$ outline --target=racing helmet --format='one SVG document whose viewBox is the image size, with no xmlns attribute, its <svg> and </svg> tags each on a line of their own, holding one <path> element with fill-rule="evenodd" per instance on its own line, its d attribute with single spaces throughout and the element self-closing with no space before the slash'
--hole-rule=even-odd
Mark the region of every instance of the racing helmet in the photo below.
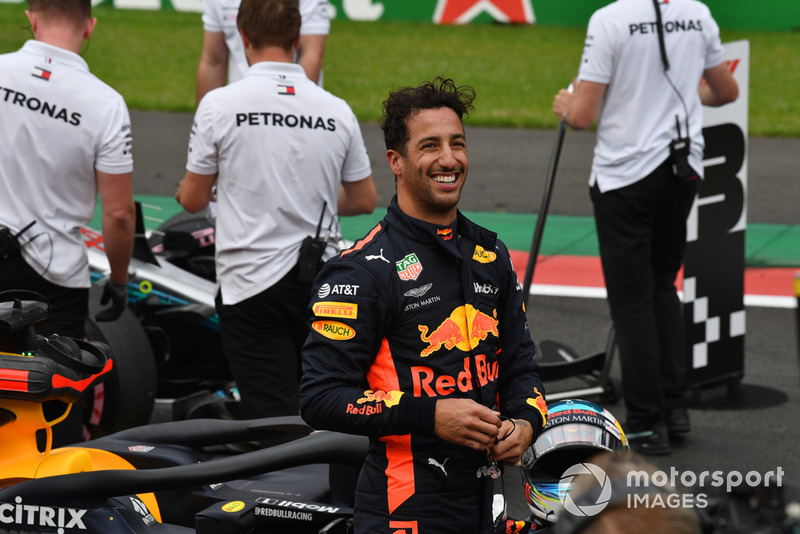
<svg viewBox="0 0 800 534">
<path fill-rule="evenodd" d="M 542 433 L 523 455 L 520 469 L 525 497 L 533 515 L 546 523 L 554 523 L 561 509 L 569 484 L 559 483 L 562 476 L 571 466 L 582 463 L 598 453 L 620 451 L 630 455 L 630 449 L 622 427 L 613 415 L 606 409 L 594 403 L 578 399 L 556 401 L 549 404 L 546 424 Z"/>
</svg>

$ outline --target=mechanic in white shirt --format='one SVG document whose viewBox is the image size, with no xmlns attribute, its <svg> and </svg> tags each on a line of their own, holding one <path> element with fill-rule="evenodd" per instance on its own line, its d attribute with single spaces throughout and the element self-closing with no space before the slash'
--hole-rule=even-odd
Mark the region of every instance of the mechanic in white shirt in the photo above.
<svg viewBox="0 0 800 534">
<path fill-rule="evenodd" d="M 196 96 L 198 104 L 206 93 L 210 90 L 241 79 L 249 69 L 243 45 L 236 23 L 240 0 L 203 0 L 203 13 L 202 18 L 204 30 L 203 46 L 197 72 Z M 309 78 L 322 87 L 322 70 L 325 46 L 330 27 L 330 21 L 327 0 L 298 0 L 302 19 L 299 45 L 295 55 L 295 61 L 301 65 Z"/>
<path fill-rule="evenodd" d="M 83 42 L 91 36 L 97 21 L 91 17 L 91 0 L 29 0 L 27 13 L 34 39 L 26 42 L 20 50 L 0 56 L 0 228 L 0 290 L 26 289 L 36 291 L 47 297 L 52 307 L 48 319 L 36 327 L 38 333 L 84 338 L 89 299 L 90 277 L 86 246 L 81 230 L 94 216 L 98 193 L 101 201 L 103 243 L 94 244 L 106 252 L 111 272 L 104 286 L 102 301 L 112 305 L 99 313 L 97 320 L 116 320 L 127 305 L 127 268 L 133 251 L 135 212 L 132 190 L 132 138 L 128 110 L 121 95 L 90 73 L 87 62 L 79 55 Z M 75 434 L 62 433 L 64 423 L 54 426 L 54 444 L 58 446 L 83 439 L 79 427 Z M 69 419 L 80 418 L 77 403 Z"/>
<path fill-rule="evenodd" d="M 190 139 L 186 175 L 180 184 L 175 198 L 190 213 L 204 209 L 212 197 L 212 185 L 217 187 L 216 265 L 219 288 L 217 302 L 223 346 L 244 404 L 245 414 L 248 418 L 297 415 L 301 348 L 308 334 L 307 311 L 313 277 L 323 261 L 336 253 L 340 233 L 337 216 L 371 213 L 378 201 L 370 164 L 357 119 L 346 102 L 314 84 L 292 58 L 299 41 L 300 14 L 295 0 L 243 0 L 237 17 L 250 67 L 243 79 L 207 93 L 197 109 Z M 321 256 L 303 261 L 300 248 L 306 236 L 314 236 L 321 225 Z M 311 279 L 301 277 L 301 264 L 313 266 Z"/>
<path fill-rule="evenodd" d="M 633 447 L 643 454 L 663 455 L 671 453 L 669 438 L 690 431 L 681 304 L 674 283 L 683 261 L 686 244 L 686 219 L 703 173 L 702 105 L 720 106 L 738 98 L 738 87 L 723 59 L 719 29 L 708 8 L 697 0 L 618 0 L 596 11 L 590 20 L 574 94 L 562 89 L 554 99 L 553 112 L 575 129 L 589 128 L 597 119 L 597 139 L 589 182 L 609 303 L 621 361 L 623 397 L 627 412 L 626 433 Z"/>
<path fill-rule="evenodd" d="M 83 337 L 88 308 L 89 268 L 81 229 L 94 215 L 98 192 L 102 208 L 103 247 L 109 259 L 111 272 L 108 286 L 121 286 L 124 296 L 128 265 L 133 249 L 135 213 L 132 191 L 132 139 L 129 114 L 122 96 L 90 73 L 87 63 L 79 54 L 83 41 L 88 39 L 95 27 L 89 0 L 31 0 L 27 13 L 34 36 L 19 51 L 0 56 L 0 190 L 0 224 L 16 234 L 30 223 L 36 223 L 19 236 L 26 273 L 9 268 L 8 259 L 2 262 L 2 286 L 9 287 L 12 278 L 40 282 L 53 307 L 47 322 L 65 335 Z"/>
</svg>

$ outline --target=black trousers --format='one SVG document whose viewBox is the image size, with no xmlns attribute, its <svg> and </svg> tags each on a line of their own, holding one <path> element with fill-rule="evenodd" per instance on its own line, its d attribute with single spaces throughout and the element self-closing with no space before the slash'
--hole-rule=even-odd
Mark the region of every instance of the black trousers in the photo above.
<svg viewBox="0 0 800 534">
<path fill-rule="evenodd" d="M 38 292 L 49 300 L 51 307 L 50 313 L 46 321 L 35 326 L 37 333 L 44 335 L 57 334 L 81 339 L 85 339 L 85 325 L 89 312 L 89 288 L 70 288 L 57 285 L 45 279 L 26 263 L 20 254 L 14 254 L 5 259 L 0 259 L 0 291 L 13 290 L 29 290 Z"/>
<path fill-rule="evenodd" d="M 216 302 L 223 347 L 242 400 L 245 417 L 253 418 L 299 415 L 299 380 L 301 373 L 301 349 L 309 333 L 307 307 L 310 300 L 311 284 L 297 282 L 295 269 L 276 284 L 255 296 L 233 305 L 222 305 L 219 293 Z"/>
<path fill-rule="evenodd" d="M 89 288 L 68 288 L 49 282 L 26 263 L 20 254 L 16 253 L 4 259 L 0 259 L 0 291 L 13 290 L 29 290 L 38 292 L 49 300 L 51 307 L 48 318 L 35 326 L 37 334 L 48 336 L 55 334 L 81 339 L 85 339 L 85 325 L 89 312 Z M 53 426 L 53 448 L 64 446 L 85 440 L 80 402 L 75 402 L 65 420 Z M 49 422 L 64 413 L 65 405 L 59 401 L 48 401 L 43 406 L 45 417 Z"/>
<path fill-rule="evenodd" d="M 689 399 L 686 377 L 682 305 L 677 294 L 675 279 L 683 261 L 686 247 L 686 220 L 697 190 L 697 180 L 682 182 L 673 176 L 670 164 L 666 161 L 645 178 L 627 187 L 602 193 L 595 185 L 590 189 L 611 316 L 615 328 L 622 373 L 622 395 L 626 406 L 628 427 L 646 427 L 662 419 L 666 409 L 685 406 Z"/>
</svg>

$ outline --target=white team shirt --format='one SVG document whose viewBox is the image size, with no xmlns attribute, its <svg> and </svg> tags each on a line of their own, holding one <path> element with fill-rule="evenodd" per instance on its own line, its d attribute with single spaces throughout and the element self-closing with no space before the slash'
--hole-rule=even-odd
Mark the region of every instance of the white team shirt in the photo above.
<svg viewBox="0 0 800 534">
<path fill-rule="evenodd" d="M 669 143 L 678 135 L 675 116 L 679 117 L 682 136 L 686 136 L 686 113 L 680 99 L 665 76 L 660 53 L 655 10 L 651 0 L 618 0 L 594 12 L 589 22 L 584 50 L 579 72 L 579 79 L 608 85 L 597 123 L 597 137 L 590 184 L 597 183 L 602 192 L 627 186 L 647 176 L 669 156 Z M 691 141 L 690 164 L 702 177 L 703 167 L 702 105 L 698 93 L 698 87 L 704 70 L 717 66 L 723 62 L 723 49 L 720 42 L 719 29 L 706 6 L 697 0 L 670 0 L 660 5 L 661 9 L 665 43 L 670 67 L 668 74 L 686 104 Z"/>
<path fill-rule="evenodd" d="M 296 265 L 302 240 L 308 235 L 315 235 L 325 201 L 322 236 L 330 225 L 331 231 L 324 260 L 335 254 L 340 232 L 336 219 L 338 192 L 342 181 L 358 181 L 371 176 L 371 168 L 358 121 L 347 103 L 311 82 L 298 64 L 261 62 L 252 66 L 243 80 L 211 91 L 201 100 L 196 113 L 189 144 L 187 171 L 202 175 L 217 174 L 216 249 L 217 277 L 225 304 L 236 304 L 274 285 Z"/>
<path fill-rule="evenodd" d="M 210 32 L 223 32 L 229 53 L 228 60 L 228 84 L 242 78 L 249 69 L 244 50 L 244 46 L 238 30 L 236 20 L 241 0 L 203 0 L 203 11 L 202 18 L 204 30 Z M 330 27 L 330 21 L 328 9 L 328 0 L 299 0 L 299 7 L 302 19 L 300 35 L 328 35 Z"/>
<path fill-rule="evenodd" d="M 0 56 L 0 197 L 0 223 L 17 232 L 34 219 L 37 223 L 21 236 L 22 242 L 31 241 L 22 249 L 25 261 L 50 282 L 66 287 L 90 287 L 90 281 L 86 247 L 80 231 L 94 216 L 98 193 L 95 170 L 111 174 L 125 174 L 133 171 L 130 120 L 128 110 L 121 95 L 92 74 L 83 58 L 69 51 L 30 39 L 19 51 Z"/>
</svg>

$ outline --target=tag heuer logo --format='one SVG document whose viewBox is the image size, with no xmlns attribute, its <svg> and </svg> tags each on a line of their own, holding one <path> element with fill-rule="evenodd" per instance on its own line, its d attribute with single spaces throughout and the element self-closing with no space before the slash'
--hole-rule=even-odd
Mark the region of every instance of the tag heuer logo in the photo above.
<svg viewBox="0 0 800 534">
<path fill-rule="evenodd" d="M 403 280 L 416 280 L 420 274 L 423 268 L 420 262 L 414 253 L 410 253 L 401 260 L 396 262 L 396 265 L 399 277 Z"/>
</svg>

